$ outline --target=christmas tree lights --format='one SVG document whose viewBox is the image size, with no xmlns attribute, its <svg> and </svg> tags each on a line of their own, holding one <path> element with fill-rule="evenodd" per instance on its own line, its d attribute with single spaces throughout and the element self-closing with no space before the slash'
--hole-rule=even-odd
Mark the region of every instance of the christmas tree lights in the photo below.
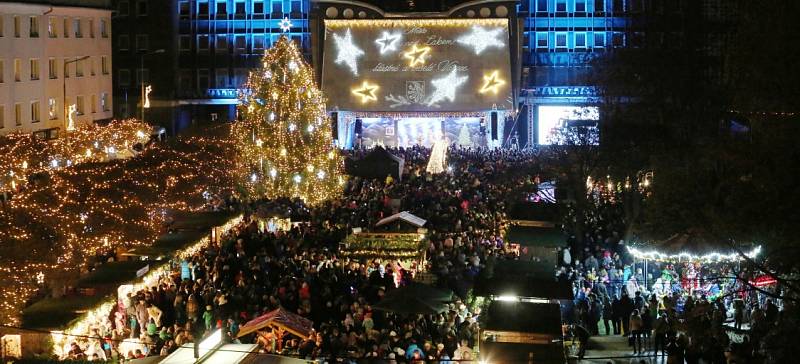
<svg viewBox="0 0 800 364">
<path fill-rule="evenodd" d="M 313 74 L 309 66 L 302 58 L 295 44 L 285 37 L 281 37 L 271 49 L 267 51 L 262 62 L 265 68 L 252 71 L 245 87 L 246 91 L 240 95 L 243 120 L 233 124 L 232 135 L 238 154 L 237 176 L 241 184 L 251 197 L 298 197 L 313 205 L 336 196 L 340 191 L 339 173 L 341 166 L 341 160 L 334 150 L 330 126 L 325 110 L 326 100 L 314 83 Z"/>
</svg>

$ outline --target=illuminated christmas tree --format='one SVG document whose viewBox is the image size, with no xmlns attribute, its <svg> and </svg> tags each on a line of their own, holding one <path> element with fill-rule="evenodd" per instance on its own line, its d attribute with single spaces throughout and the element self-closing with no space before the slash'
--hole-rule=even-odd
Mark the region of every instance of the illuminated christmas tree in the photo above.
<svg viewBox="0 0 800 364">
<path fill-rule="evenodd" d="M 234 124 L 232 134 L 237 146 L 238 158 L 238 175 L 244 188 L 250 197 L 258 198 L 299 197 L 309 204 L 313 205 L 333 197 L 339 193 L 343 178 L 339 175 L 341 160 L 334 149 L 330 127 L 325 110 L 326 99 L 314 83 L 313 72 L 303 59 L 294 43 L 284 36 L 279 39 L 263 58 L 263 67 L 252 71 L 241 93 L 239 110 L 242 120 Z"/>
<path fill-rule="evenodd" d="M 458 142 L 460 146 L 465 147 L 472 147 L 472 143 L 470 134 L 467 126 L 466 123 L 462 125 L 458 138 Z"/>
</svg>

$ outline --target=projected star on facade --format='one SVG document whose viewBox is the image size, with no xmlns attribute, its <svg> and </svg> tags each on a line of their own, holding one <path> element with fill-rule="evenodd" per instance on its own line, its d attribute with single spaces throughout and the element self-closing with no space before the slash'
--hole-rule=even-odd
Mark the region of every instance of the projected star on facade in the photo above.
<svg viewBox="0 0 800 364">
<path fill-rule="evenodd" d="M 380 39 L 376 39 L 375 43 L 379 44 L 379 50 L 381 54 L 388 52 L 397 50 L 397 45 L 402 37 L 401 33 L 394 33 L 394 34 L 384 31 Z"/>
<path fill-rule="evenodd" d="M 293 24 L 288 18 L 289 17 L 285 17 L 279 22 L 279 26 L 283 33 L 284 32 L 289 32 Z"/>
<path fill-rule="evenodd" d="M 424 64 L 426 60 L 426 56 L 427 56 L 431 49 L 430 47 L 419 47 L 415 43 L 410 50 L 404 53 L 404 58 L 411 60 L 408 66 L 413 67 L 419 64 Z"/>
<path fill-rule="evenodd" d="M 352 92 L 355 95 L 361 97 L 361 103 L 365 103 L 369 101 L 376 101 L 377 99 L 375 93 L 379 87 L 376 85 L 372 85 L 365 81 L 364 81 L 360 88 L 353 89 Z"/>
<path fill-rule="evenodd" d="M 496 70 L 491 73 L 491 74 L 483 76 L 484 81 L 483 85 L 479 91 L 479 93 L 484 93 L 491 92 L 497 94 L 499 87 L 506 83 L 505 81 L 499 78 L 498 71 Z"/>
<path fill-rule="evenodd" d="M 435 89 L 431 96 L 431 97 L 427 104 L 428 106 L 432 106 L 442 100 L 447 99 L 452 102 L 455 101 L 456 94 L 456 89 L 466 82 L 469 76 L 457 76 L 457 68 L 454 68 L 447 76 L 431 81 L 432 84 Z"/>
<path fill-rule="evenodd" d="M 358 58 L 364 55 L 364 51 L 353 43 L 352 36 L 349 27 L 343 37 L 335 33 L 333 35 L 337 50 L 337 56 L 335 60 L 335 64 L 343 64 L 350 68 L 354 75 L 358 75 L 358 71 L 357 58 Z"/>
<path fill-rule="evenodd" d="M 487 30 L 479 26 L 473 26 L 471 33 L 461 36 L 455 40 L 459 43 L 468 46 L 472 46 L 477 56 L 488 47 L 497 47 L 499 48 L 504 47 L 505 43 L 500 38 L 503 32 L 503 28 L 498 28 Z"/>
</svg>

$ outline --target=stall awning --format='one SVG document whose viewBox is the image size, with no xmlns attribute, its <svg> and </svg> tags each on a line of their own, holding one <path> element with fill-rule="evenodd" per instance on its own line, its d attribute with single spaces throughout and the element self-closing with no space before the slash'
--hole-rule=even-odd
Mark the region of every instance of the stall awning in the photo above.
<svg viewBox="0 0 800 364">
<path fill-rule="evenodd" d="M 407 211 L 401 212 L 382 219 L 376 223 L 375 227 L 380 226 L 399 220 L 406 222 L 413 225 L 417 227 L 422 227 L 426 224 L 426 220 L 416 216 Z"/>
<path fill-rule="evenodd" d="M 246 323 L 241 327 L 237 337 L 241 337 L 267 327 L 272 328 L 280 328 L 294 335 L 305 339 L 311 332 L 313 328 L 313 323 L 311 320 L 290 312 L 282 308 L 279 308 L 256 318 Z"/>
</svg>

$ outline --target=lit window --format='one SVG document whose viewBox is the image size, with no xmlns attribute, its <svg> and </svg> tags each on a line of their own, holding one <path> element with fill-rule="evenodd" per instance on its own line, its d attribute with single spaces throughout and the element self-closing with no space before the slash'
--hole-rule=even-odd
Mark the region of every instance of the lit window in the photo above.
<svg viewBox="0 0 800 364">
<path fill-rule="evenodd" d="M 83 60 L 79 60 L 75 62 L 76 71 L 75 73 L 76 77 L 82 77 L 84 76 L 83 67 Z"/>
<path fill-rule="evenodd" d="M 586 48 L 586 33 L 584 32 L 578 32 L 574 33 L 575 48 Z"/>
<path fill-rule="evenodd" d="M 108 20 L 106 19 L 101 19 L 100 22 L 100 27 L 101 37 L 104 38 L 108 38 L 109 34 L 108 29 Z"/>
<path fill-rule="evenodd" d="M 55 17 L 49 17 L 48 20 L 48 34 L 50 38 L 57 38 L 57 18 Z"/>
<path fill-rule="evenodd" d="M 15 125 L 17 126 L 21 126 L 22 124 L 22 105 L 19 103 L 15 103 L 14 107 L 15 121 Z"/>
<path fill-rule="evenodd" d="M 536 48 L 548 48 L 548 33 L 546 32 L 536 32 Z"/>
<path fill-rule="evenodd" d="M 13 17 L 14 25 L 14 36 L 18 38 L 20 37 L 20 21 L 19 16 L 15 16 Z"/>
<path fill-rule="evenodd" d="M 14 69 L 15 81 L 17 82 L 21 81 L 21 72 L 22 67 L 21 60 L 19 59 L 15 59 L 14 62 Z"/>
<path fill-rule="evenodd" d="M 65 17 L 63 20 L 63 30 L 64 38 L 68 38 L 70 33 L 70 19 Z"/>
<path fill-rule="evenodd" d="M 106 56 L 101 56 L 101 70 L 103 75 L 108 75 L 110 71 L 109 72 L 110 67 L 109 66 L 108 57 Z"/>
<path fill-rule="evenodd" d="M 34 101 L 32 102 L 31 103 L 31 123 L 35 123 L 40 121 L 40 105 L 39 101 Z"/>
<path fill-rule="evenodd" d="M 74 33 L 76 38 L 82 38 L 82 26 L 81 28 L 82 23 L 80 19 L 79 18 L 75 18 L 77 19 L 74 19 L 74 26 L 73 24 L 74 29 Z"/>
<path fill-rule="evenodd" d="M 57 105 L 57 100 L 54 98 L 49 98 L 48 103 L 48 110 L 49 120 L 53 120 L 58 118 Z"/>
<path fill-rule="evenodd" d="M 567 46 L 567 34 L 564 32 L 559 32 L 555 34 L 555 47 L 558 48 L 566 48 Z"/>
<path fill-rule="evenodd" d="M 603 32 L 594 32 L 594 47 L 597 48 L 604 48 L 605 46 L 605 33 Z"/>
<path fill-rule="evenodd" d="M 102 93 L 101 100 L 100 98 L 101 106 L 101 110 L 104 112 L 106 112 L 110 110 L 109 104 L 109 100 L 108 93 Z"/>
<path fill-rule="evenodd" d="M 30 79 L 33 80 L 39 80 L 40 75 L 39 74 L 39 60 L 37 59 L 30 59 Z"/>
<path fill-rule="evenodd" d="M 89 34 L 90 38 L 94 38 L 95 37 L 94 26 L 94 21 L 93 19 L 89 19 L 88 22 Z"/>
<path fill-rule="evenodd" d="M 80 95 L 76 96 L 76 111 L 78 115 L 82 115 L 85 113 L 84 100 L 84 96 Z"/>
<path fill-rule="evenodd" d="M 92 94 L 91 97 L 91 105 L 90 107 L 91 113 L 96 113 L 97 111 L 97 96 L 94 94 Z"/>
</svg>

